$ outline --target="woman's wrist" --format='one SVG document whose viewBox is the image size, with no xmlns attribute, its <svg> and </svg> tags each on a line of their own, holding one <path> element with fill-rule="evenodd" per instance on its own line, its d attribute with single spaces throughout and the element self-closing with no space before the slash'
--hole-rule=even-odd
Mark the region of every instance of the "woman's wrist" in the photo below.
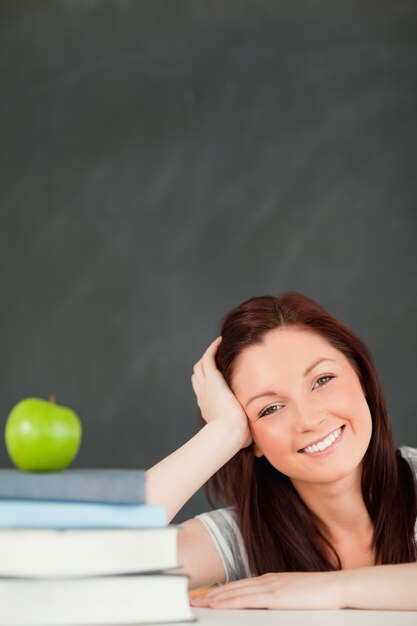
<svg viewBox="0 0 417 626">
<path fill-rule="evenodd" d="M 213 433 L 218 442 L 219 450 L 223 447 L 225 447 L 230 450 L 231 455 L 236 454 L 242 446 L 242 440 L 244 436 L 244 428 L 234 420 L 227 418 L 217 418 L 205 424 L 204 428 Z"/>
<path fill-rule="evenodd" d="M 342 609 L 349 608 L 349 593 L 351 589 L 352 579 L 351 574 L 352 570 L 339 570 L 335 572 L 332 572 L 333 576 L 331 588 L 330 592 L 335 600 L 337 609 Z"/>
<path fill-rule="evenodd" d="M 215 424 L 219 431 L 219 434 L 223 440 L 229 442 L 227 443 L 232 446 L 236 454 L 242 447 L 248 446 L 248 437 L 250 437 L 250 432 L 248 426 L 243 422 L 232 418 L 222 417 L 214 420 L 209 423 Z"/>
</svg>

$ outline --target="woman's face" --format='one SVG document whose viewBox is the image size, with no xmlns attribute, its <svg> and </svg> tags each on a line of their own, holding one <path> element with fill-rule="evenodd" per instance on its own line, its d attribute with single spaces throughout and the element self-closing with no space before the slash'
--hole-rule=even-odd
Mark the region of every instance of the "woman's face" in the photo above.
<svg viewBox="0 0 417 626">
<path fill-rule="evenodd" d="M 354 369 L 346 357 L 319 335 L 304 329 L 293 327 L 271 331 L 264 337 L 263 342 L 245 349 L 239 356 L 235 364 L 231 387 L 247 413 L 254 442 L 254 449 L 257 456 L 265 456 L 274 467 L 291 478 L 294 483 L 327 483 L 336 481 L 361 470 L 361 463 L 371 438 L 372 426 L 370 411 L 359 379 Z"/>
</svg>

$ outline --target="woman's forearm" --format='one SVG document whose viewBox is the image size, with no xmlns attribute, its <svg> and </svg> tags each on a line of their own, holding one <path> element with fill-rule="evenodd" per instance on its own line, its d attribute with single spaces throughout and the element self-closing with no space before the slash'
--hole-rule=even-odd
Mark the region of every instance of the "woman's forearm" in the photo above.
<svg viewBox="0 0 417 626">
<path fill-rule="evenodd" d="M 209 478 L 239 451 L 242 445 L 242 435 L 244 431 L 231 421 L 218 419 L 208 423 L 191 439 L 180 448 L 148 470 L 146 474 L 146 486 L 147 502 L 151 504 L 160 504 L 166 507 L 169 522 L 182 507 Z"/>
<path fill-rule="evenodd" d="M 310 610 L 353 609 L 386 610 L 410 610 L 417 611 L 417 562 L 397 565 L 385 565 L 337 571 L 311 572 L 268 573 L 260 576 L 231 582 L 192 598 L 192 605 L 196 607 L 205 607 L 221 609 L 250 609 Z"/>
<path fill-rule="evenodd" d="M 378 610 L 417 610 L 417 563 L 404 563 L 406 564 L 385 565 L 338 571 L 339 581 L 339 596 L 341 600 L 341 608 L 369 609 Z"/>
</svg>

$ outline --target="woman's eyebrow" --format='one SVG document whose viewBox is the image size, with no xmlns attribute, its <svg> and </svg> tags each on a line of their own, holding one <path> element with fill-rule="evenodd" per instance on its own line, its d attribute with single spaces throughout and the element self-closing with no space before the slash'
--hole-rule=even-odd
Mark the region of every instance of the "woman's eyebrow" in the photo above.
<svg viewBox="0 0 417 626">
<path fill-rule="evenodd" d="M 262 397 L 276 396 L 277 394 L 276 392 L 270 391 L 264 391 L 266 392 L 261 392 L 261 393 L 251 398 L 245 406 L 245 410 L 253 401 Z"/>
<path fill-rule="evenodd" d="M 263 391 L 250 399 L 245 406 L 245 410 L 254 400 L 264 397 L 269 397 L 278 395 L 276 391 Z M 304 378 L 318 365 L 324 361 L 328 361 L 337 362 L 332 359 L 327 357 L 321 357 L 313 363 L 306 369 L 304 373 Z"/>
<path fill-rule="evenodd" d="M 322 357 L 320 358 L 308 367 L 304 373 L 304 377 L 305 377 L 319 364 L 324 361 L 328 361 L 337 362 L 332 359 L 327 357 Z"/>
</svg>

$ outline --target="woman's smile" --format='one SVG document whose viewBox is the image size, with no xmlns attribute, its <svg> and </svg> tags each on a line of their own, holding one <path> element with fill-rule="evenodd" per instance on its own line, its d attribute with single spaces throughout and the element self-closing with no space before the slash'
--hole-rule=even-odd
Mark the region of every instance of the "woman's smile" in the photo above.
<svg viewBox="0 0 417 626">
<path fill-rule="evenodd" d="M 345 425 L 342 425 L 328 434 L 328 435 L 321 439 L 317 440 L 305 447 L 297 452 L 306 454 L 309 456 L 318 457 L 322 457 L 327 455 L 331 453 L 342 442 Z"/>
</svg>

